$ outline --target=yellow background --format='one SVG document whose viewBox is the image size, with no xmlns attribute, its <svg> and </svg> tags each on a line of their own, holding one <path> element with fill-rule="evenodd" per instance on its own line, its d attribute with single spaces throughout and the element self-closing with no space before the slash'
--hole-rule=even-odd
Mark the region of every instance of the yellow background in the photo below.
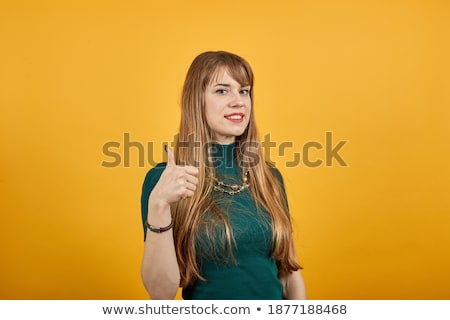
<svg viewBox="0 0 450 320">
<path fill-rule="evenodd" d="M 271 156 L 284 176 L 294 222 L 298 252 L 310 299 L 450 299 L 450 205 L 449 200 L 450 108 L 450 2 L 445 0 L 399 1 L 46 1 L 0 1 L 0 128 L 1 144 L 0 173 L 0 299 L 147 299 L 139 274 L 143 243 L 140 215 L 140 194 L 142 181 L 151 164 L 139 165 L 137 148 L 131 148 L 130 166 L 124 166 L 124 134 L 143 145 L 153 141 L 152 160 L 162 161 L 162 142 L 171 141 L 178 128 L 180 92 L 186 71 L 194 57 L 205 50 L 228 50 L 247 58 L 256 73 L 255 110 L 261 136 L 270 133 L 272 141 L 294 143 L 283 157 L 272 147 Z M 311 168 L 302 164 L 288 169 L 285 164 L 310 140 L 324 144 L 326 131 L 333 132 L 333 145 L 344 139 L 348 141 L 339 153 L 349 166 L 334 165 Z M 110 141 L 121 142 L 122 165 L 108 169 L 101 164 L 113 160 L 102 152 L 103 145 Z M 311 160 L 325 159 L 324 149 L 310 153 Z"/>
</svg>

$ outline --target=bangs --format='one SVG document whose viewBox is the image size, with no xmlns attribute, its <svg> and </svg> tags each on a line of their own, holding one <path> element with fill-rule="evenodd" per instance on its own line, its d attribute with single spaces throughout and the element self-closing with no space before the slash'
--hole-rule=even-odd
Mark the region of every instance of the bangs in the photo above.
<svg viewBox="0 0 450 320">
<path fill-rule="evenodd" d="M 210 84 L 214 82 L 218 82 L 222 78 L 224 73 L 226 72 L 237 82 L 243 87 L 248 86 L 253 87 L 253 77 L 252 73 L 250 69 L 246 68 L 246 66 L 241 64 L 234 63 L 229 65 L 223 64 L 217 67 L 213 73 L 210 80 Z"/>
</svg>

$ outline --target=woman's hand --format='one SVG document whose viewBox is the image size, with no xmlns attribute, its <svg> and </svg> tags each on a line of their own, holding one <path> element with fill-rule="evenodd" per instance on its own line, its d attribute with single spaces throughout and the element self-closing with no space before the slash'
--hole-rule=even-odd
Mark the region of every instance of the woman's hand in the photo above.
<svg viewBox="0 0 450 320">
<path fill-rule="evenodd" d="M 169 205 L 170 204 L 178 201 L 193 196 L 198 183 L 198 168 L 191 166 L 182 166 L 176 165 L 174 154 L 172 150 L 168 147 L 166 147 L 168 158 L 167 165 L 160 178 L 150 195 L 150 198 L 154 201 Z"/>
</svg>

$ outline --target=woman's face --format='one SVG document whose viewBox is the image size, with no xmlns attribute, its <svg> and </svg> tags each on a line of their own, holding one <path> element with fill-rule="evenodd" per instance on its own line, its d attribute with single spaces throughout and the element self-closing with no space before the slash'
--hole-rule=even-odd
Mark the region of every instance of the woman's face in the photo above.
<svg viewBox="0 0 450 320">
<path fill-rule="evenodd" d="M 223 144 L 229 144 L 234 142 L 236 137 L 243 134 L 249 122 L 251 110 L 250 86 L 242 86 L 229 75 L 227 71 L 221 71 L 218 75 L 206 88 L 205 97 L 205 113 L 207 122 L 213 133 L 213 140 L 218 143 Z"/>
</svg>

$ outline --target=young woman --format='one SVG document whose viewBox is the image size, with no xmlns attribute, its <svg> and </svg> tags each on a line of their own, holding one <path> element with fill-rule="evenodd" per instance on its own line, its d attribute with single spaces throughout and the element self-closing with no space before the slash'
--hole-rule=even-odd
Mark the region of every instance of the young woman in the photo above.
<svg viewBox="0 0 450 320">
<path fill-rule="evenodd" d="M 160 163 L 147 173 L 143 186 L 141 203 L 145 242 L 142 266 L 142 277 L 144 285 L 152 299 L 173 299 L 181 285 L 183 299 L 306 299 L 305 288 L 296 257 L 287 200 L 281 175 L 278 170 L 264 162 L 255 123 L 253 108 L 253 73 L 250 66 L 243 58 L 231 53 L 221 51 L 217 52 L 205 52 L 196 57 L 188 70 L 182 94 L 181 111 L 181 122 L 175 152 L 166 147 L 168 163 Z"/>
</svg>

